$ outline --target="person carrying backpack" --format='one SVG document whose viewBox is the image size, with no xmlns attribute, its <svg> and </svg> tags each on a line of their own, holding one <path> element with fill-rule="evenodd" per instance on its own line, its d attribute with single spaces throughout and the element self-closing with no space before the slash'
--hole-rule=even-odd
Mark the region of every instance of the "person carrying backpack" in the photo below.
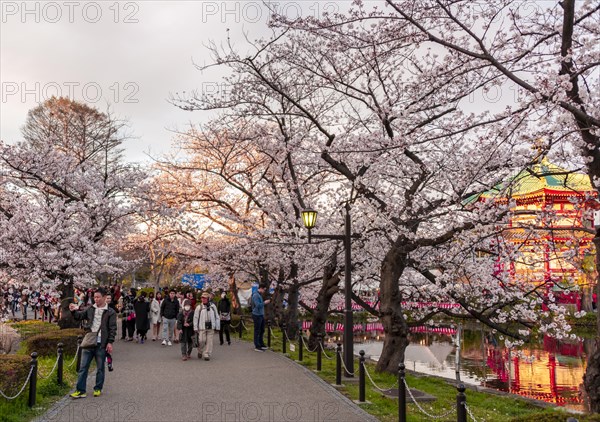
<svg viewBox="0 0 600 422">
<path fill-rule="evenodd" d="M 264 286 L 259 286 L 256 292 L 253 293 L 251 299 L 252 316 L 254 324 L 254 339 L 255 351 L 259 352 L 263 352 L 268 349 L 264 342 L 265 321 L 264 318 L 264 305 L 270 303 L 270 300 L 263 300 L 262 294 L 263 295 L 265 291 Z"/>
</svg>

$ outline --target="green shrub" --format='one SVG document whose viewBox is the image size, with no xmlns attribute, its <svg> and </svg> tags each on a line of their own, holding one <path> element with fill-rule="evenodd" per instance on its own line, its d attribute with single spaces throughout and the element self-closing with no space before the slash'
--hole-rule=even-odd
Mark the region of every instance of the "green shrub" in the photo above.
<svg viewBox="0 0 600 422">
<path fill-rule="evenodd" d="M 0 390 L 9 396 L 15 395 L 23 385 L 29 373 L 31 357 L 20 355 L 0 355 L 0 374 L 3 374 L 0 378 Z"/>
<path fill-rule="evenodd" d="M 64 354 L 75 354 L 77 347 L 77 337 L 84 334 L 83 330 L 76 328 L 72 328 L 70 329 L 58 330 L 37 335 L 26 339 L 23 343 L 28 353 L 37 352 L 39 356 L 55 356 L 57 351 L 57 344 L 62 342 L 64 346 Z"/>
<path fill-rule="evenodd" d="M 49 332 L 53 332 L 59 330 L 58 325 L 50 323 L 37 320 L 26 320 L 28 321 L 23 321 L 12 323 L 11 322 L 10 326 L 16 329 L 23 340 L 33 336 Z"/>
</svg>

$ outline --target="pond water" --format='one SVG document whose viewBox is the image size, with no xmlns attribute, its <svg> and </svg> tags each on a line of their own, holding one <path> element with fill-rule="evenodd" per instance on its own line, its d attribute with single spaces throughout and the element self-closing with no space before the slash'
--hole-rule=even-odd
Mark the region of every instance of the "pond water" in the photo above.
<svg viewBox="0 0 600 422">
<path fill-rule="evenodd" d="M 458 376 L 463 383 L 491 388 L 547 402 L 581 411 L 583 410 L 582 381 L 586 366 L 586 349 L 591 346 L 592 340 L 561 341 L 545 336 L 536 341 L 518 348 L 509 349 L 500 345 L 501 341 L 490 333 L 476 327 L 462 330 L 460 337 L 460 362 L 457 366 L 456 330 L 451 327 L 431 329 L 424 327 L 411 335 L 411 343 L 406 351 L 405 362 L 407 369 L 423 373 L 454 379 Z M 355 354 L 362 350 L 373 360 L 378 360 L 383 344 L 383 334 L 379 331 L 355 332 Z M 329 340 L 335 342 L 335 336 Z"/>
</svg>

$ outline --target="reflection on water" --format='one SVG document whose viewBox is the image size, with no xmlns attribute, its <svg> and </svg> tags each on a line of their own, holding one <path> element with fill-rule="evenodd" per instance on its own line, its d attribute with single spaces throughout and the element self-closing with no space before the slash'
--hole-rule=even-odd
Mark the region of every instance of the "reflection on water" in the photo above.
<svg viewBox="0 0 600 422">
<path fill-rule="evenodd" d="M 538 342 L 510 350 L 499 345 L 499 340 L 490 334 L 484 334 L 482 330 L 464 330 L 461 342 L 459 375 L 462 382 L 509 392 L 578 410 L 583 410 L 582 389 L 582 381 L 586 366 L 586 358 L 583 340 L 564 342 L 546 336 Z M 456 379 L 456 337 L 448 334 L 419 332 L 411 334 L 411 345 L 406 349 L 405 363 L 408 369 L 452 379 Z M 382 334 L 377 332 L 362 332 L 355 335 L 355 351 L 364 350 L 367 356 L 374 360 L 378 360 L 382 347 Z"/>
</svg>

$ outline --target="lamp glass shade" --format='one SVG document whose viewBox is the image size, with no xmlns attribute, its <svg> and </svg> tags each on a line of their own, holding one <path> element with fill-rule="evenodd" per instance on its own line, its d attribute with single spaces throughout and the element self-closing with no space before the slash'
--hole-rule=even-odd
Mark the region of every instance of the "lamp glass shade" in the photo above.
<svg viewBox="0 0 600 422">
<path fill-rule="evenodd" d="M 308 229 L 311 229 L 315 227 L 317 218 L 317 211 L 310 209 L 306 209 L 301 212 L 301 214 L 304 226 Z"/>
</svg>

